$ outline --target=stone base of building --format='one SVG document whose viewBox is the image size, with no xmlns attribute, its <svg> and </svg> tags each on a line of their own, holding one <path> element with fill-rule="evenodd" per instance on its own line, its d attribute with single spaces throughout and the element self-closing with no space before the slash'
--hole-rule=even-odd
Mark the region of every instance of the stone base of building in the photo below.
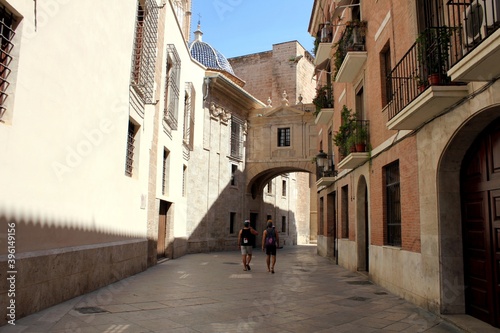
<svg viewBox="0 0 500 333">
<path fill-rule="evenodd" d="M 334 257 L 334 239 L 335 238 L 327 236 L 319 235 L 317 237 L 317 251 L 318 255 L 325 257 Z"/>
<path fill-rule="evenodd" d="M 8 273 L 7 256 L 0 256 L 0 277 L 3 282 L 11 276 L 15 277 L 10 284 L 4 283 L 0 284 L 0 308 L 5 309 L 15 300 L 15 319 L 18 319 L 78 296 L 92 291 L 143 271 L 147 268 L 147 239 L 142 239 L 131 240 L 42 251 L 23 253 L 16 255 L 15 273 Z M 1 317 L 0 326 L 7 324 L 9 318 Z"/>
</svg>

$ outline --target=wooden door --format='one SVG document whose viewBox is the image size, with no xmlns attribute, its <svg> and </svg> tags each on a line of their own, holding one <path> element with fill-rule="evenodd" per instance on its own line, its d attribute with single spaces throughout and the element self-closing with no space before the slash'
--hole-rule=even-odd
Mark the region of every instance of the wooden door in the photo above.
<svg viewBox="0 0 500 333">
<path fill-rule="evenodd" d="M 157 259 L 166 257 L 166 247 L 167 215 L 169 204 L 164 201 L 160 201 L 159 214 L 158 230 L 157 253 Z"/>
<path fill-rule="evenodd" d="M 464 268 L 466 307 L 467 313 L 492 325 L 499 327 L 500 323 L 500 125 L 497 121 L 496 124 L 489 128 L 474 144 L 465 158 L 462 170 L 461 184 L 462 188 L 462 217 Z"/>
</svg>

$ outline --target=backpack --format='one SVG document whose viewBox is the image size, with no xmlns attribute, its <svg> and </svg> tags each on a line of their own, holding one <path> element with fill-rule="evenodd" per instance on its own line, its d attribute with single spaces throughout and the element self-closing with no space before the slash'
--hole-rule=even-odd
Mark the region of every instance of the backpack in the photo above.
<svg viewBox="0 0 500 333">
<path fill-rule="evenodd" d="M 276 245 L 276 237 L 275 230 L 273 229 L 268 228 L 266 238 L 266 246 Z"/>
</svg>

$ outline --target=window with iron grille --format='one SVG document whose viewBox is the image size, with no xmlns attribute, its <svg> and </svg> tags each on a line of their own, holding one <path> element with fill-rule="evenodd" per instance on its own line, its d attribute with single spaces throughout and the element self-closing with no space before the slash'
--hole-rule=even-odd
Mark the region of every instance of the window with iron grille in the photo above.
<svg viewBox="0 0 500 333">
<path fill-rule="evenodd" d="M 186 85 L 185 89 L 184 112 L 184 121 L 183 136 L 184 144 L 191 150 L 193 150 L 194 124 L 194 115 L 195 111 L 194 107 L 195 103 L 195 92 L 193 84 L 189 81 Z"/>
<path fill-rule="evenodd" d="M 163 164 L 162 183 L 162 192 L 164 195 L 168 195 L 169 181 L 169 155 L 170 157 L 169 151 L 165 150 L 164 148 L 163 159 Z"/>
<path fill-rule="evenodd" d="M 278 128 L 278 146 L 281 147 L 286 147 L 290 146 L 290 128 Z"/>
<path fill-rule="evenodd" d="M 12 57 L 11 53 L 14 46 L 12 42 L 15 33 L 14 30 L 14 25 L 16 21 L 15 17 L 2 5 L 0 5 L 0 36 L 1 40 L 0 59 L 0 122 L 6 110 L 5 103 L 8 96 L 7 89 L 9 86 L 9 76 L 11 72 L 11 66 Z"/>
<path fill-rule="evenodd" d="M 145 103 L 154 103 L 154 80 L 156 60 L 158 13 L 158 8 L 154 0 L 139 0 L 138 3 L 132 64 L 131 83 Z"/>
<path fill-rule="evenodd" d="M 286 180 L 282 180 L 282 195 L 284 198 L 287 194 L 287 182 Z"/>
<path fill-rule="evenodd" d="M 169 44 L 167 47 L 167 69 L 166 78 L 165 101 L 164 118 L 167 124 L 172 130 L 176 130 L 178 126 L 178 112 L 180 93 L 180 71 L 181 61 L 174 44 Z"/>
<path fill-rule="evenodd" d="M 393 246 L 401 246 L 401 211 L 400 188 L 400 177 L 399 162 L 397 161 L 385 167 L 385 182 L 386 194 L 385 198 L 386 202 L 386 244 Z"/>
<path fill-rule="evenodd" d="M 237 159 L 243 159 L 243 129 L 244 121 L 237 116 L 232 115 L 231 120 L 231 129 L 230 156 Z"/>
<path fill-rule="evenodd" d="M 136 127 L 133 123 L 129 121 L 128 131 L 127 136 L 127 144 L 126 157 L 125 174 L 130 177 L 132 176 L 133 172 L 134 160 L 135 138 L 136 131 Z"/>
</svg>

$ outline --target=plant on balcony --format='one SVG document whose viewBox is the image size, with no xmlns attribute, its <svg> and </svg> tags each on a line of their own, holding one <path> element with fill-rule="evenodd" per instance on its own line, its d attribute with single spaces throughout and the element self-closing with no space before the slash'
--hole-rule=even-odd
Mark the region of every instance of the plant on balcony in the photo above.
<svg viewBox="0 0 500 333">
<path fill-rule="evenodd" d="M 334 59 L 334 64 L 335 74 L 337 73 L 341 66 L 348 52 L 355 51 L 365 51 L 365 42 L 367 21 L 363 21 L 355 20 L 346 22 L 345 29 L 339 41 L 332 46 L 335 48 Z"/>
<path fill-rule="evenodd" d="M 367 126 L 360 122 L 358 122 L 356 126 L 356 141 L 355 143 L 357 152 L 365 152 L 368 140 L 368 131 Z"/>
<path fill-rule="evenodd" d="M 356 127 L 356 117 L 346 105 L 344 105 L 341 112 L 341 124 L 339 127 L 338 132 L 334 135 L 333 140 L 334 143 L 338 148 L 341 159 L 346 156 L 347 156 L 355 142 L 355 138 L 354 135 Z"/>
<path fill-rule="evenodd" d="M 326 85 L 316 89 L 316 95 L 312 101 L 316 108 L 316 110 L 314 114 L 316 115 L 324 108 L 333 108 L 332 86 L 330 85 Z"/>
<path fill-rule="evenodd" d="M 417 46 L 417 58 L 421 74 L 422 72 L 421 79 L 427 78 L 429 80 L 429 84 L 438 84 L 443 82 L 443 79 L 447 77 L 446 74 L 448 64 L 452 33 L 451 29 L 446 26 L 436 28 L 430 28 L 421 33 L 416 40 Z"/>
</svg>

